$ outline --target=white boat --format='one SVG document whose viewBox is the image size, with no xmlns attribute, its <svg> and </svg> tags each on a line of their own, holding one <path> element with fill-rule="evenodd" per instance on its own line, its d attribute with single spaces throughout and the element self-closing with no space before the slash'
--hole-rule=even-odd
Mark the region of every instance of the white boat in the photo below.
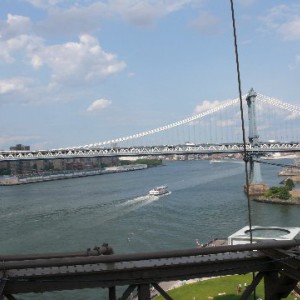
<svg viewBox="0 0 300 300">
<path fill-rule="evenodd" d="M 153 195 L 157 196 L 162 195 L 168 193 L 167 186 L 163 185 L 165 186 L 158 186 L 153 189 L 152 188 L 149 192 L 149 195 Z"/>
</svg>

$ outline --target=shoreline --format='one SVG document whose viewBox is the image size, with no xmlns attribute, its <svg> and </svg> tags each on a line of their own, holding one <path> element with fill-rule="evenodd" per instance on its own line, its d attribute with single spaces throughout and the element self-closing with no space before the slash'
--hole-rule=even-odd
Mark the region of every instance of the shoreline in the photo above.
<svg viewBox="0 0 300 300">
<path fill-rule="evenodd" d="M 54 173 L 45 174 L 34 176 L 3 176 L 0 180 L 0 186 L 10 186 L 27 184 L 34 183 L 47 182 L 49 181 L 60 180 L 78 178 L 84 177 L 101 175 L 108 174 L 126 172 L 146 169 L 149 167 L 145 164 L 134 164 L 132 165 L 128 165 L 112 167 L 108 167 L 104 169 L 100 169 L 92 170 L 66 172 L 53 174 Z"/>
<path fill-rule="evenodd" d="M 254 198 L 251 200 L 258 202 L 270 204 L 290 205 L 300 205 L 300 201 L 298 200 L 286 200 L 274 198 L 273 199 L 269 198 L 265 198 L 259 197 L 258 198 Z"/>
</svg>

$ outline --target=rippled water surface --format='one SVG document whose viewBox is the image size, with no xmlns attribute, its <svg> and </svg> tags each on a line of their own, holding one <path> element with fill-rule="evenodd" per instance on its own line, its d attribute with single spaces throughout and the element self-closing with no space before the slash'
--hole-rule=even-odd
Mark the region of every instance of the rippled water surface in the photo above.
<svg viewBox="0 0 300 300">
<path fill-rule="evenodd" d="M 2 254 L 74 251 L 81 251 L 104 242 L 109 243 L 116 253 L 165 250 L 195 247 L 195 238 L 204 243 L 216 237 L 224 238 L 248 224 L 247 201 L 243 191 L 243 186 L 245 179 L 243 163 L 215 163 L 211 164 L 207 161 L 178 161 L 168 162 L 164 166 L 138 171 L 24 185 L 20 186 L 0 187 L 0 213 L 1 231 L 0 248 Z M 299 226 L 300 207 L 285 206 L 251 202 L 253 221 L 253 225 L 292 226 Z M 272 166 L 263 166 L 262 173 L 264 180 L 271 185 L 277 185 L 281 179 L 277 177 L 278 167 Z M 70 299 L 99 299 L 99 291 L 88 291 L 72 292 Z M 165 183 L 172 193 L 158 197 L 148 195 L 148 191 L 154 187 Z M 66 299 L 65 293 L 47 294 L 43 299 Z M 30 297 L 22 295 L 22 299 L 42 299 L 39 295 Z"/>
</svg>

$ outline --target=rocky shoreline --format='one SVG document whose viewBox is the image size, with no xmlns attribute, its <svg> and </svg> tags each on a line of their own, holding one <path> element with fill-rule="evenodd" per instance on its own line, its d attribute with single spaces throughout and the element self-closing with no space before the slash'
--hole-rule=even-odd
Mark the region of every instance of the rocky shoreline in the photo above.
<svg viewBox="0 0 300 300">
<path fill-rule="evenodd" d="M 271 204 L 289 205 L 300 205 L 300 201 L 296 199 L 289 200 L 285 200 L 276 198 L 268 198 L 261 196 L 251 199 L 257 202 L 259 202 Z"/>
</svg>

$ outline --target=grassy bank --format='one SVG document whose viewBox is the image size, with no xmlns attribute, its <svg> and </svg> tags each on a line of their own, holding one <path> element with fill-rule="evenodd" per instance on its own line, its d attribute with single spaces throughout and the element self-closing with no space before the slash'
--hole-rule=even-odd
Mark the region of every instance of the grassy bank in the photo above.
<svg viewBox="0 0 300 300">
<path fill-rule="evenodd" d="M 168 291 L 168 293 L 173 299 L 184 300 L 209 300 L 213 299 L 222 300 L 236 300 L 240 299 L 242 293 L 245 289 L 245 282 L 248 286 L 252 281 L 252 274 L 247 274 L 245 275 L 241 275 L 227 276 L 211 279 L 200 281 L 190 284 L 183 285 L 182 287 Z M 262 280 L 256 289 L 256 298 L 264 299 L 264 288 Z M 165 299 L 161 296 L 159 296 L 153 299 L 157 300 L 161 300 Z M 242 285 L 241 292 L 238 292 L 238 285 Z M 290 294 L 287 299 L 291 300 L 295 298 Z"/>
</svg>

